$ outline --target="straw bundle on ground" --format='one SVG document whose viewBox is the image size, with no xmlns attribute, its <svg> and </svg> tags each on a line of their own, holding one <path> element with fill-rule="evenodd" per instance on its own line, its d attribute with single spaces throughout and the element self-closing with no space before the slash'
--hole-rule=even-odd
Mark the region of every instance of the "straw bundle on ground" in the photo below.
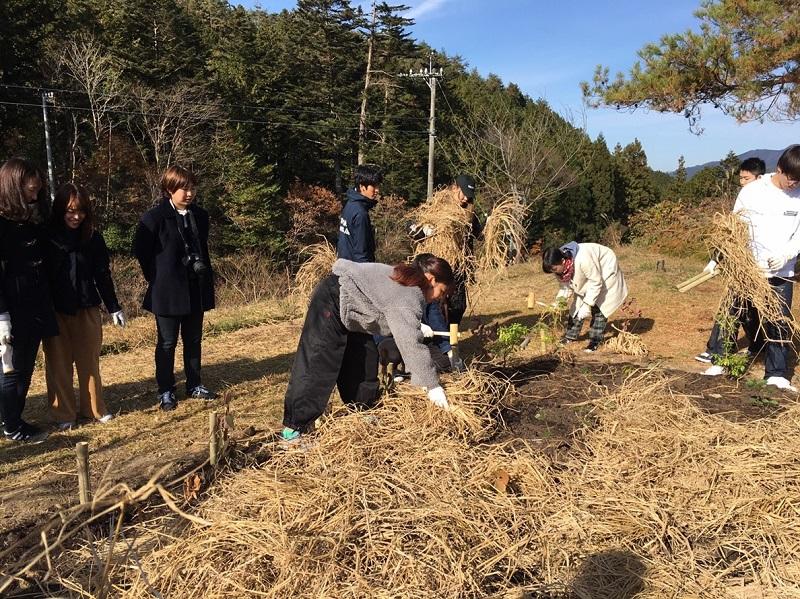
<svg viewBox="0 0 800 599">
<path fill-rule="evenodd" d="M 626 355 L 637 356 L 643 356 L 648 354 L 648 349 L 642 338 L 638 335 L 612 325 L 613 328 L 617 331 L 617 335 L 608 340 L 605 345 L 614 352 Z"/>
<path fill-rule="evenodd" d="M 779 339 L 770 339 L 763 325 L 770 322 L 785 330 L 792 336 L 800 335 L 800 328 L 790 315 L 784 315 L 781 302 L 773 291 L 762 269 L 756 261 L 750 249 L 750 235 L 747 223 L 735 214 L 725 214 L 717 213 L 714 220 L 715 229 L 709 241 L 712 250 L 718 252 L 721 258 L 717 267 L 724 281 L 726 290 L 720 304 L 719 314 L 729 314 L 731 306 L 749 303 L 758 311 L 764 338 L 774 341 L 782 341 Z"/>
<path fill-rule="evenodd" d="M 430 253 L 446 260 L 456 272 L 471 273 L 475 268 L 474 255 L 467 250 L 472 220 L 471 211 L 460 207 L 456 192 L 448 187 L 438 191 L 412 213 L 412 218 L 417 225 L 430 227 L 434 233 L 417 242 L 413 254 Z"/>
<path fill-rule="evenodd" d="M 479 263 L 480 268 L 491 270 L 503 270 L 518 257 L 525 247 L 527 235 L 525 224 L 528 212 L 526 205 L 516 196 L 508 196 L 499 200 L 494 206 L 483 230 L 483 248 Z"/>
<path fill-rule="evenodd" d="M 295 285 L 293 291 L 298 297 L 308 300 L 314 288 L 322 279 L 331 274 L 333 265 L 336 259 L 336 251 L 328 241 L 324 241 L 304 247 L 300 253 L 308 257 L 299 268 L 295 276 Z"/>
</svg>

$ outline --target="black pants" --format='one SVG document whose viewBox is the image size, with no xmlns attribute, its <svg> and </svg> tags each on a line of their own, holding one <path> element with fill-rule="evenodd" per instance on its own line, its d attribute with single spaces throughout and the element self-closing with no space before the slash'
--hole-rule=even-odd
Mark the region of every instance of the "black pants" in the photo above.
<svg viewBox="0 0 800 599">
<path fill-rule="evenodd" d="M 764 334 L 768 341 L 764 341 L 765 353 L 765 378 L 776 377 L 788 378 L 788 357 L 791 344 L 791 333 L 785 325 L 773 322 L 763 322 Z M 768 279 L 773 291 L 780 301 L 783 316 L 791 317 L 791 307 L 793 296 L 793 281 L 776 277 Z M 712 346 L 710 354 L 719 355 L 725 355 L 725 343 L 731 341 L 722 334 L 718 334 Z M 744 311 L 740 312 L 743 319 L 749 313 L 752 322 L 758 323 L 760 316 L 752 306 L 743 305 L 738 307 Z M 750 343 L 755 337 L 757 344 L 761 342 L 755 332 Z"/>
<path fill-rule="evenodd" d="M 201 384 L 201 345 L 204 314 L 202 310 L 196 310 L 187 315 L 177 316 L 170 316 L 156 315 L 157 335 L 157 343 L 155 351 L 156 377 L 159 394 L 175 390 L 174 360 L 179 332 L 183 343 L 184 368 L 186 377 L 186 392 Z"/>
<path fill-rule="evenodd" d="M 719 323 L 715 319 L 706 347 L 709 354 L 724 355 L 725 344 L 729 344 L 732 352 L 736 351 L 739 326 L 741 325 L 749 342 L 748 350 L 754 355 L 760 353 L 765 344 L 760 326 L 760 320 L 757 312 L 750 302 L 738 302 L 730 308 L 729 315 L 733 318 L 732 327 L 727 337 L 722 332 Z M 717 350 L 721 350 L 723 354 L 718 354 Z"/>
<path fill-rule="evenodd" d="M 35 361 L 41 340 L 39 336 L 30 337 L 20 334 L 15 334 L 13 342 L 13 364 L 15 372 L 4 375 L 0 369 L 0 416 L 7 432 L 15 432 L 22 423 L 22 416 L 35 365 Z"/>
<path fill-rule="evenodd" d="M 457 272 L 454 276 L 454 283 L 453 290 L 447 301 L 447 319 L 449 324 L 460 324 L 466 311 L 468 306 L 467 289 L 467 276 L 462 272 Z"/>
<path fill-rule="evenodd" d="M 340 318 L 338 277 L 331 275 L 319 283 L 312 294 L 294 361 L 284 403 L 283 426 L 302 431 L 307 430 L 324 411 L 335 384 L 344 403 L 364 408 L 372 407 L 376 403 L 380 390 L 378 379 L 378 358 L 377 349 L 371 335 L 347 331 Z"/>
<path fill-rule="evenodd" d="M 377 348 L 381 365 L 396 364 L 404 363 L 401 354 L 393 337 L 387 337 L 381 341 Z M 450 372 L 452 368 L 450 361 L 449 356 L 445 353 L 437 346 L 433 344 L 426 344 L 428 348 L 435 366 L 438 373 Z"/>
</svg>

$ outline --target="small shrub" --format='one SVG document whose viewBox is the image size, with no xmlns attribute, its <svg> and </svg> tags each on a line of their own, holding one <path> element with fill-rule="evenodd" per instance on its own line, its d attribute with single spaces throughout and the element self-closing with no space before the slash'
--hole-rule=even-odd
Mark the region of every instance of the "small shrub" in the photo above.
<svg viewBox="0 0 800 599">
<path fill-rule="evenodd" d="M 493 342 L 489 348 L 492 354 L 504 361 L 512 354 L 518 350 L 525 339 L 531 333 L 531 328 L 521 323 L 513 323 L 509 325 L 498 327 L 498 339 Z"/>
</svg>

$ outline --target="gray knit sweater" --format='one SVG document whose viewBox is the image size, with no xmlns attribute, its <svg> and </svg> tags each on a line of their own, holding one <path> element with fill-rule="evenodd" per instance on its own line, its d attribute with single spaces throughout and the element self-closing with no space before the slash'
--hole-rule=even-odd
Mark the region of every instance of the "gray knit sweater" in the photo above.
<svg viewBox="0 0 800 599">
<path fill-rule="evenodd" d="M 407 370 L 411 371 L 411 383 L 429 389 L 439 386 L 438 376 L 428 348 L 423 342 L 420 326 L 425 304 L 424 295 L 418 287 L 406 287 L 392 280 L 393 267 L 384 264 L 374 263 L 357 263 L 339 258 L 333 266 L 333 273 L 339 277 L 340 289 L 340 314 L 342 322 L 349 331 L 387 336 L 393 335 L 404 361 Z"/>
</svg>

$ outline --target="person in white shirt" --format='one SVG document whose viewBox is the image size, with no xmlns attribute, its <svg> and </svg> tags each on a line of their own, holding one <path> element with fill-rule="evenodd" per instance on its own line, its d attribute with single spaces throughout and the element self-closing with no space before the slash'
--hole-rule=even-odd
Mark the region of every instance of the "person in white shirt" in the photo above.
<svg viewBox="0 0 800 599">
<path fill-rule="evenodd" d="M 737 305 L 731 307 L 730 315 L 736 320 L 732 330 L 728 331 L 727 344 L 735 349 L 738 335 L 739 324 L 742 324 L 749 343 L 747 352 L 750 359 L 755 358 L 763 348 L 764 342 L 760 334 L 756 315 Z M 757 157 L 751 157 L 743 160 L 739 168 L 739 183 L 741 188 L 756 181 L 766 173 L 766 166 L 764 161 Z M 711 363 L 714 358 L 713 352 L 720 334 L 720 324 L 715 320 L 706 345 L 706 350 L 695 356 L 695 360 L 705 363 Z M 704 272 L 713 272 L 717 266 L 717 261 L 712 258 L 704 269 Z"/>
<path fill-rule="evenodd" d="M 793 291 L 792 279 L 797 257 L 800 252 L 800 145 L 793 145 L 779 157 L 775 173 L 768 174 L 741 189 L 733 209 L 750 227 L 750 249 L 782 305 L 784 314 L 790 317 Z M 787 359 L 791 340 L 789 331 L 778 323 L 761 321 L 767 341 L 765 345 L 765 378 L 768 385 L 795 391 L 788 378 Z M 719 335 L 712 353 L 716 355 L 724 355 L 724 338 Z M 719 375 L 725 371 L 721 366 L 715 365 L 702 374 Z M 752 306 L 744 306 L 748 311 L 753 312 Z"/>
</svg>

